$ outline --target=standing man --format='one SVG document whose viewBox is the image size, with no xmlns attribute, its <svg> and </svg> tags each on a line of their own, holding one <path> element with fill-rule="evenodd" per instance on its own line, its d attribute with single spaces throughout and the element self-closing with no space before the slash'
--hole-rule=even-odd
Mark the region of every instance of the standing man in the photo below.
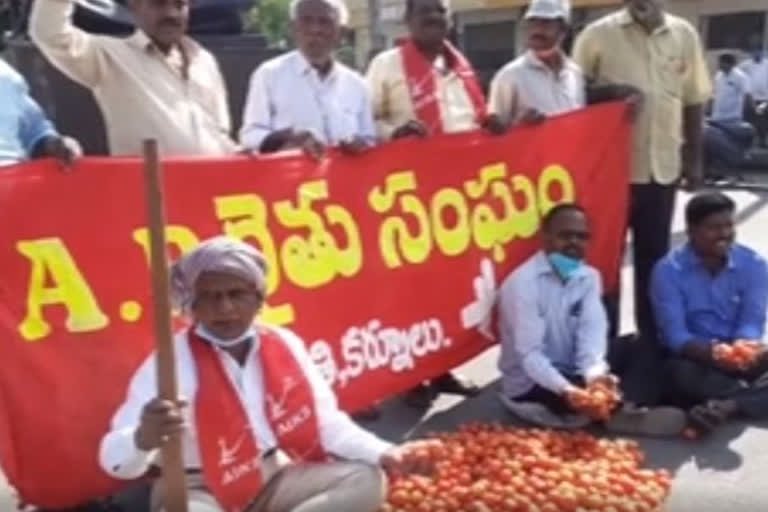
<svg viewBox="0 0 768 512">
<path fill-rule="evenodd" d="M 626 84 L 641 91 L 645 100 L 635 123 L 631 181 L 631 195 L 628 218 L 633 237 L 633 246 L 636 323 L 643 339 L 656 339 L 656 329 L 648 296 L 650 277 L 654 265 L 669 249 L 671 223 L 678 183 L 683 178 L 690 189 L 698 186 L 702 179 L 702 139 L 704 106 L 710 97 L 711 85 L 698 34 L 688 22 L 664 11 L 664 0 L 624 0 L 625 8 L 592 23 L 576 39 L 573 58 L 579 64 L 591 86 L 597 87 L 608 84 Z M 615 331 L 618 321 L 618 296 L 609 302 Z M 588 95 L 594 100 L 600 89 L 588 89 Z"/>
<path fill-rule="evenodd" d="M 761 41 L 757 38 L 754 44 L 752 55 L 750 59 L 742 63 L 741 68 L 749 78 L 749 87 L 754 101 L 753 108 L 748 111 L 750 115 L 750 120 L 754 125 L 758 135 L 758 144 L 762 147 L 768 147 L 768 59 L 766 59 Z"/>
<path fill-rule="evenodd" d="M 372 60 L 368 72 L 368 80 L 372 91 L 374 115 L 380 139 L 388 140 L 411 136 L 423 136 L 476 130 L 485 125 L 493 131 L 501 131 L 500 127 L 493 123 L 489 124 L 486 115 L 485 99 L 471 64 L 447 39 L 450 24 L 448 7 L 445 0 L 406 0 L 405 20 L 411 36 L 399 47 L 381 53 Z M 415 407 L 427 407 L 439 392 L 453 393 L 468 396 L 476 395 L 480 390 L 478 386 L 452 373 L 447 373 L 430 383 L 425 383 L 406 394 L 406 402 Z"/>
<path fill-rule="evenodd" d="M 59 135 L 53 124 L 47 117 L 39 105 L 30 95 L 28 85 L 24 78 L 3 59 L 0 59 L 0 95 L 3 99 L 0 112 L 0 168 L 20 163 L 33 158 L 54 157 L 65 166 L 70 166 L 74 158 L 80 155 L 80 148 L 76 141 Z"/>
<path fill-rule="evenodd" d="M 570 20 L 570 7 L 565 0 L 533 0 L 525 15 L 528 49 L 524 54 L 508 64 L 497 73 L 492 82 L 489 103 L 489 114 L 497 116 L 504 127 L 523 122 L 534 122 L 550 116 L 583 108 L 586 103 L 586 84 L 581 70 L 562 50 L 562 43 L 568 32 L 568 24 Z"/>
<path fill-rule="evenodd" d="M 89 34 L 75 27 L 71 20 L 74 7 L 74 0 L 39 0 L 34 3 L 30 19 L 30 35 L 45 56 L 64 74 L 92 91 L 104 117 L 111 155 L 137 155 L 141 153 L 142 141 L 148 138 L 156 138 L 162 153 L 169 155 L 225 155 L 236 151 L 236 146 L 230 137 L 231 126 L 225 85 L 214 57 L 199 45 L 185 36 L 189 15 L 189 0 L 130 0 L 138 26 L 133 36 L 122 38 Z"/>
<path fill-rule="evenodd" d="M 374 114 L 381 139 L 393 139 L 413 135 L 422 136 L 476 130 L 486 123 L 485 99 L 471 64 L 447 39 L 450 26 L 448 5 L 445 0 L 406 0 L 405 20 L 411 36 L 397 48 L 381 53 L 372 60 L 368 72 L 368 79 L 373 93 Z"/>
<path fill-rule="evenodd" d="M 348 10 L 341 0 L 293 0 L 290 7 L 292 30 L 298 49 L 264 63 L 253 73 L 246 103 L 240 137 L 243 147 L 254 151 L 271 152 L 298 146 L 313 156 L 319 156 L 324 146 L 339 146 L 345 151 L 357 153 L 374 144 L 376 137 L 369 90 L 362 76 L 334 59 L 333 54 L 340 40 L 343 25 L 347 22 Z"/>
</svg>

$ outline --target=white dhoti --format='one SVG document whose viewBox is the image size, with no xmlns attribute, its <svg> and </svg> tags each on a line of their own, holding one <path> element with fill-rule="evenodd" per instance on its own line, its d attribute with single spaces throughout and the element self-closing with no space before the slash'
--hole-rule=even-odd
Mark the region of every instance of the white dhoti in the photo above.
<svg viewBox="0 0 768 512">
<path fill-rule="evenodd" d="M 386 494 L 386 478 L 380 468 L 359 462 L 302 463 L 279 466 L 276 456 L 264 460 L 262 471 L 267 482 L 255 501 L 245 512 L 375 512 L 383 505 Z M 221 508 L 205 486 L 201 473 L 187 475 L 189 512 L 222 512 Z M 151 511 L 164 512 L 162 486 L 159 481 L 153 489 Z"/>
</svg>

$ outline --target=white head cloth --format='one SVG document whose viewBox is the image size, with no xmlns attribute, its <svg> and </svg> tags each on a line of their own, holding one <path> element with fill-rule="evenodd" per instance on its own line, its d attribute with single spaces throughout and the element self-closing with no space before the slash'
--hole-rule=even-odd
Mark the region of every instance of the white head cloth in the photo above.
<svg viewBox="0 0 768 512">
<path fill-rule="evenodd" d="M 230 274 L 253 283 L 259 292 L 264 296 L 266 292 L 266 278 L 267 266 L 265 258 L 256 248 L 237 239 L 225 236 L 219 236 L 207 240 L 203 242 L 193 250 L 179 259 L 171 268 L 171 288 L 174 302 L 184 310 L 188 310 L 194 301 L 195 297 L 195 285 L 202 272 L 217 272 Z"/>
</svg>

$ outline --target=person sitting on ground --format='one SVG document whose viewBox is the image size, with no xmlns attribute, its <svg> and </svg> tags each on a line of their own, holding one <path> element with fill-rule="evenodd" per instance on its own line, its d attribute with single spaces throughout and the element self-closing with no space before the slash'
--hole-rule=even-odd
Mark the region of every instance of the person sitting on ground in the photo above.
<svg viewBox="0 0 768 512">
<path fill-rule="evenodd" d="M 768 304 L 768 267 L 765 260 L 753 250 L 734 242 L 735 234 L 734 219 L 735 203 L 720 192 L 707 192 L 692 198 L 685 209 L 688 243 L 673 250 L 657 264 L 652 278 L 651 297 L 658 320 L 661 338 L 671 354 L 666 364 L 667 385 L 671 399 L 690 410 L 691 426 L 706 432 L 733 416 L 741 415 L 754 419 L 768 419 L 768 349 L 763 347 L 753 364 L 739 368 L 716 356 L 716 345 L 744 340 L 762 343 Z"/>
<path fill-rule="evenodd" d="M 736 67 L 736 56 L 730 53 L 724 53 L 719 58 L 719 70 L 715 76 L 714 98 L 711 104 L 711 113 L 707 121 L 704 133 L 704 148 L 707 167 L 715 167 L 738 168 L 748 163 L 748 151 L 752 146 L 756 130 L 744 120 L 745 109 L 750 108 L 753 102 L 750 94 L 749 77 Z"/>
<path fill-rule="evenodd" d="M 339 408 L 334 394 L 310 359 L 302 340 L 290 331 L 252 322 L 264 303 L 267 271 L 265 260 L 255 248 L 240 241 L 222 236 L 207 240 L 174 264 L 171 275 L 174 298 L 194 321 L 192 328 L 178 335 L 175 341 L 180 396 L 189 399 L 190 403 L 156 399 L 156 359 L 153 353 L 137 371 L 129 386 L 127 400 L 115 414 L 110 432 L 103 438 L 100 451 L 100 465 L 112 477 L 131 480 L 146 474 L 152 465 L 157 465 L 159 448 L 173 434 L 181 434 L 190 508 L 194 512 L 214 512 L 237 510 L 248 512 L 358 512 L 375 511 L 384 503 L 386 480 L 380 468 L 394 473 L 430 470 L 423 453 L 429 450 L 433 441 L 422 441 L 396 447 L 361 429 Z M 164 510 L 162 486 L 154 486 L 151 511 Z M 293 460 L 280 468 L 283 453 Z"/>
<path fill-rule="evenodd" d="M 635 391 L 637 383 L 625 383 L 611 374 L 608 338 L 608 319 L 601 300 L 601 277 L 597 270 L 584 262 L 586 247 L 590 235 L 587 217 L 582 207 L 571 203 L 563 203 L 550 210 L 543 221 L 543 248 L 507 277 L 500 290 L 499 318 L 501 339 L 501 355 L 499 366 L 502 373 L 501 399 L 510 411 L 523 419 L 542 426 L 568 428 L 582 428 L 592 421 L 579 412 L 574 402 L 587 385 L 597 382 L 619 387 L 624 393 L 625 402 L 613 410 L 605 426 L 615 432 L 662 436 L 679 434 L 685 426 L 685 414 L 679 409 L 668 407 L 644 408 L 636 405 L 640 400 Z"/>
<path fill-rule="evenodd" d="M 3 120 L 0 130 L 0 167 L 12 165 L 36 158 L 53 157 L 66 167 L 70 166 L 75 158 L 81 155 L 79 144 L 73 139 L 60 136 L 37 102 L 31 97 L 26 80 L 4 60 L 0 58 L 0 95 L 3 99 L 0 115 Z"/>
</svg>

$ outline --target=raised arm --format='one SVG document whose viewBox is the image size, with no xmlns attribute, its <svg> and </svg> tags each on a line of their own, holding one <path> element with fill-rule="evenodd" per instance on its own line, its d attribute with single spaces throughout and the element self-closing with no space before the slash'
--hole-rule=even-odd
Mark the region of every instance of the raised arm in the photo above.
<svg viewBox="0 0 768 512">
<path fill-rule="evenodd" d="M 75 27 L 72 22 L 74 7 L 74 0 L 36 0 L 33 4 L 29 22 L 29 33 L 34 42 L 55 67 L 70 78 L 88 88 L 97 86 L 102 77 L 104 56 L 102 47 L 104 36 L 91 35 Z"/>
</svg>

